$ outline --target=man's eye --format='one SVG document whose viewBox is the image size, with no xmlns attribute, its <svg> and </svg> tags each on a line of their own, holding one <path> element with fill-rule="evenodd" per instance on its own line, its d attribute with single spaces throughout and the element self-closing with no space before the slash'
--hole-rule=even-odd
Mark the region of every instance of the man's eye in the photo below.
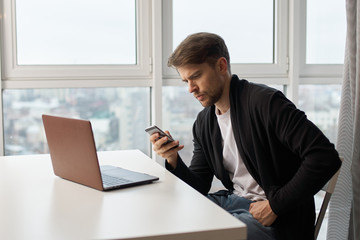
<svg viewBox="0 0 360 240">
<path fill-rule="evenodd" d="M 192 76 L 192 79 L 197 79 L 201 77 L 201 74 L 197 74 L 197 75 Z"/>
</svg>

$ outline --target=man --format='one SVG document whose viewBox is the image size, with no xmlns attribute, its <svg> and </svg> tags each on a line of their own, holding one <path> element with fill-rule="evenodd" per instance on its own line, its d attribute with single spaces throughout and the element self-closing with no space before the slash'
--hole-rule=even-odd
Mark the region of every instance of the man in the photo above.
<svg viewBox="0 0 360 240">
<path fill-rule="evenodd" d="M 314 230 L 315 210 L 313 197 L 340 167 L 340 162 L 338 154 L 334 147 L 316 126 L 307 119 L 305 114 L 296 108 L 281 92 L 263 85 L 256 84 L 240 79 L 235 75 L 231 75 L 229 54 L 223 39 L 215 34 L 205 33 L 198 33 L 189 36 L 181 43 L 170 57 L 168 65 L 176 68 L 181 77 L 188 85 L 189 91 L 205 107 L 198 115 L 193 127 L 194 151 L 190 167 L 185 165 L 177 152 L 185 147 L 177 141 L 165 144 L 167 137 L 156 140 L 159 134 L 153 134 L 150 138 L 155 152 L 166 159 L 166 168 L 170 171 L 245 223 L 248 229 L 248 239 L 314 239 Z M 208 194 L 214 174 L 227 189 L 213 194 Z"/>
</svg>

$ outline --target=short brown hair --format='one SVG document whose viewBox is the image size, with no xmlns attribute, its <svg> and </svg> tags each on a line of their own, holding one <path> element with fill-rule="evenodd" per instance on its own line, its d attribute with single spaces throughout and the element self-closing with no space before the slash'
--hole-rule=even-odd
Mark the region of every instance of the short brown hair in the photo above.
<svg viewBox="0 0 360 240">
<path fill-rule="evenodd" d="M 219 58 L 223 57 L 227 60 L 228 66 L 228 70 L 230 73 L 230 59 L 228 50 L 226 45 L 223 39 L 219 36 L 215 34 L 202 32 L 190 35 L 182 41 L 169 58 L 168 61 L 168 67 L 174 66 L 176 68 L 189 64 L 197 64 L 208 63 L 213 68 Z"/>
</svg>

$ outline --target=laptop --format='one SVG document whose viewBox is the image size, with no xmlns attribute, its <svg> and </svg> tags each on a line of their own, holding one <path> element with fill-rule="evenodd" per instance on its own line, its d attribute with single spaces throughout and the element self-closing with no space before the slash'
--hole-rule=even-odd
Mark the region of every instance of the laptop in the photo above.
<svg viewBox="0 0 360 240">
<path fill-rule="evenodd" d="M 123 168 L 108 165 L 100 166 L 99 163 L 92 129 L 91 122 L 86 120 L 68 118 L 46 115 L 42 115 L 43 122 L 53 168 L 55 175 L 68 180 L 99 190 L 103 191 L 134 186 L 150 183 L 160 178 L 143 173 L 131 171 Z"/>
</svg>

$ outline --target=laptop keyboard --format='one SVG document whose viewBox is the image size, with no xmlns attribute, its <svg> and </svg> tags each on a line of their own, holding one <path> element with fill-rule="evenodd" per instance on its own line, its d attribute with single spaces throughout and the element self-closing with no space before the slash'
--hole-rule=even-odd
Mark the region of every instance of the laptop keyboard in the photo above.
<svg viewBox="0 0 360 240">
<path fill-rule="evenodd" d="M 129 183 L 132 181 L 122 178 L 115 177 L 103 174 L 102 175 L 102 180 L 104 185 L 112 186 L 117 185 Z"/>
</svg>

